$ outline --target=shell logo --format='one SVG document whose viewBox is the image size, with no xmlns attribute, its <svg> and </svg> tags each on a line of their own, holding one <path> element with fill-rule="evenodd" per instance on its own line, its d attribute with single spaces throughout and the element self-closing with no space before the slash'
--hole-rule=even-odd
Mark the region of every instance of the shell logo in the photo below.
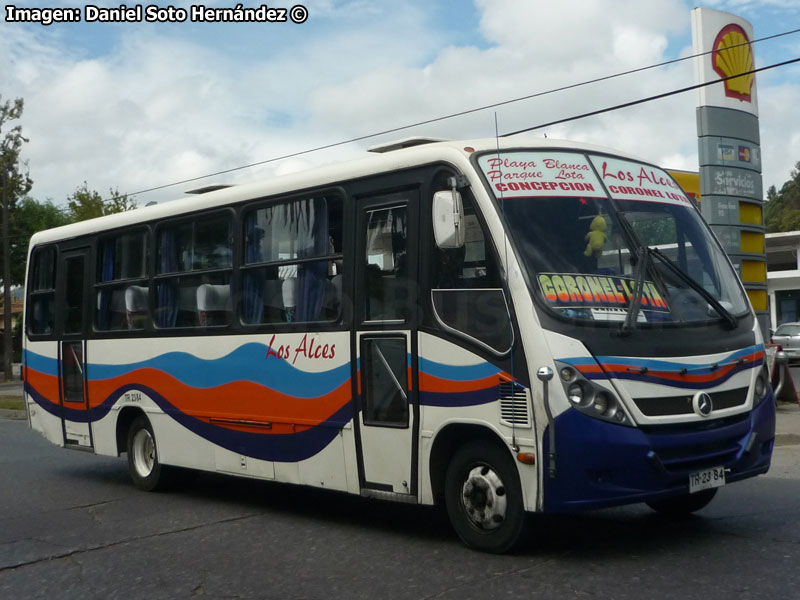
<svg viewBox="0 0 800 600">
<path fill-rule="evenodd" d="M 729 24 L 718 33 L 713 45 L 713 51 L 711 56 L 713 69 L 721 77 L 729 77 L 742 73 L 746 73 L 754 69 L 754 59 L 749 39 L 743 28 L 735 24 Z M 740 76 L 724 81 L 725 95 L 742 101 L 751 102 L 751 95 L 755 77 L 754 73 Z"/>
</svg>

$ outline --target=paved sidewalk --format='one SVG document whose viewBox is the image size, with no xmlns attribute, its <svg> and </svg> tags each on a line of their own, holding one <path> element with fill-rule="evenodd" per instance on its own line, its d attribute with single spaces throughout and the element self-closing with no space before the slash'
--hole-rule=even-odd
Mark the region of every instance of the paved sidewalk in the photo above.
<svg viewBox="0 0 800 600">
<path fill-rule="evenodd" d="M 796 403 L 782 403 L 777 407 L 776 426 L 776 445 L 796 445 L 800 444 L 800 406 Z"/>
<path fill-rule="evenodd" d="M 21 397 L 23 394 L 23 389 L 21 381 L 6 382 L 0 383 L 0 397 L 5 396 L 10 396 Z M 9 419 L 25 419 L 26 415 L 25 411 L 10 410 L 4 409 L 0 409 L 0 418 Z"/>
<path fill-rule="evenodd" d="M 22 392 L 23 388 L 21 381 L 13 381 L 8 383 L 2 382 L 0 384 L 0 396 L 22 396 Z"/>
</svg>

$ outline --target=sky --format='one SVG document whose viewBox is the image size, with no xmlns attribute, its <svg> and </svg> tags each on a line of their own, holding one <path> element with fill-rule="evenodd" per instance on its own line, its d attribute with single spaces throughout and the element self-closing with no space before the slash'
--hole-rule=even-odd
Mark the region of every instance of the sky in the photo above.
<svg viewBox="0 0 800 600">
<path fill-rule="evenodd" d="M 555 93 L 283 160 L 270 159 L 637 68 L 691 55 L 691 9 L 698 5 L 738 14 L 753 23 L 756 39 L 800 28 L 800 0 L 558 0 L 300 0 L 308 11 L 304 23 L 83 22 L 46 25 L 0 21 L 0 101 L 21 97 L 26 102 L 21 123 L 28 142 L 22 151 L 35 184 L 29 195 L 61 205 L 84 182 L 105 196 L 110 188 L 134 195 L 138 204 L 168 201 L 204 185 L 242 183 L 362 156 L 369 146 L 415 135 L 460 139 L 494 137 L 496 120 L 501 134 L 695 84 L 692 60 Z M 547 128 L 547 137 L 599 143 L 672 169 L 697 170 L 696 92 L 690 92 L 656 102 Z M 796 64 L 757 74 L 764 189 L 784 184 L 800 156 L 800 66 Z M 757 67 L 800 57 L 800 33 L 755 44 Z M 16 0 L 16 7 L 87 7 L 87 2 Z M 234 8 L 235 1 L 172 1 L 172 7 Z M 143 190 L 255 163 L 261 165 L 148 192 Z M 269 7 L 290 9 L 294 0 L 278 0 Z M 119 7 L 121 2 L 94 1 L 92 6 Z"/>
</svg>

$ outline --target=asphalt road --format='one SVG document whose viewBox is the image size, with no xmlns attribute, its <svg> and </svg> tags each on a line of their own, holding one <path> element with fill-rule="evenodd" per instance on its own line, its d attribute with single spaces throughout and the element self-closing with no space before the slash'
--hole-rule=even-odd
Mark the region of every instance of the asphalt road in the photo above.
<svg viewBox="0 0 800 600">
<path fill-rule="evenodd" d="M 129 485 L 125 461 L 59 449 L 27 429 L 25 421 L 0 420 L 0 599 L 184 598 L 351 599 L 505 598 L 699 599 L 800 598 L 800 445 L 779 445 L 770 474 L 722 489 L 713 503 L 696 517 L 674 522 L 639 506 L 591 512 L 575 517 L 534 517 L 528 542 L 521 552 L 506 556 L 484 555 L 464 548 L 436 509 L 390 504 L 323 491 L 207 475 L 175 492 L 156 494 L 140 492 Z"/>
</svg>

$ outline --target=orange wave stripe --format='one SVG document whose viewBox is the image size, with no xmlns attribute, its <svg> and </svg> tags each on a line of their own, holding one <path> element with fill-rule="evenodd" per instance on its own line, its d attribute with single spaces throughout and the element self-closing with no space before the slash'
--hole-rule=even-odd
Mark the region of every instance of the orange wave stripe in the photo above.
<svg viewBox="0 0 800 600">
<path fill-rule="evenodd" d="M 43 397 L 52 403 L 56 405 L 60 404 L 59 387 L 59 382 L 58 377 L 30 369 L 26 369 L 26 381 L 32 387 Z"/>
<path fill-rule="evenodd" d="M 440 378 L 421 371 L 419 374 L 420 390 L 426 392 L 458 393 L 465 392 L 470 392 L 498 386 L 500 381 L 498 374 L 479 379 L 467 381 L 457 381 Z"/>
<path fill-rule="evenodd" d="M 730 364 L 705 374 L 695 375 L 690 373 L 684 374 L 672 371 L 667 371 L 649 370 L 643 375 L 647 377 L 654 377 L 673 381 L 677 381 L 698 383 L 711 382 L 727 374 L 736 368 L 737 364 Z M 603 367 L 612 376 L 617 373 L 638 373 L 640 369 L 626 365 L 620 365 L 604 364 Z"/>
<path fill-rule="evenodd" d="M 122 386 L 137 383 L 152 388 L 167 399 L 176 409 L 188 415 L 203 418 L 298 422 L 304 425 L 315 425 L 324 421 L 352 399 L 349 380 L 331 392 L 318 398 L 306 399 L 286 395 L 252 382 L 242 381 L 228 383 L 214 388 L 196 388 L 182 383 L 173 377 L 155 369 L 146 368 L 135 371 L 126 375 L 106 380 L 96 380 L 89 383 L 90 405 L 98 406 Z"/>
</svg>

